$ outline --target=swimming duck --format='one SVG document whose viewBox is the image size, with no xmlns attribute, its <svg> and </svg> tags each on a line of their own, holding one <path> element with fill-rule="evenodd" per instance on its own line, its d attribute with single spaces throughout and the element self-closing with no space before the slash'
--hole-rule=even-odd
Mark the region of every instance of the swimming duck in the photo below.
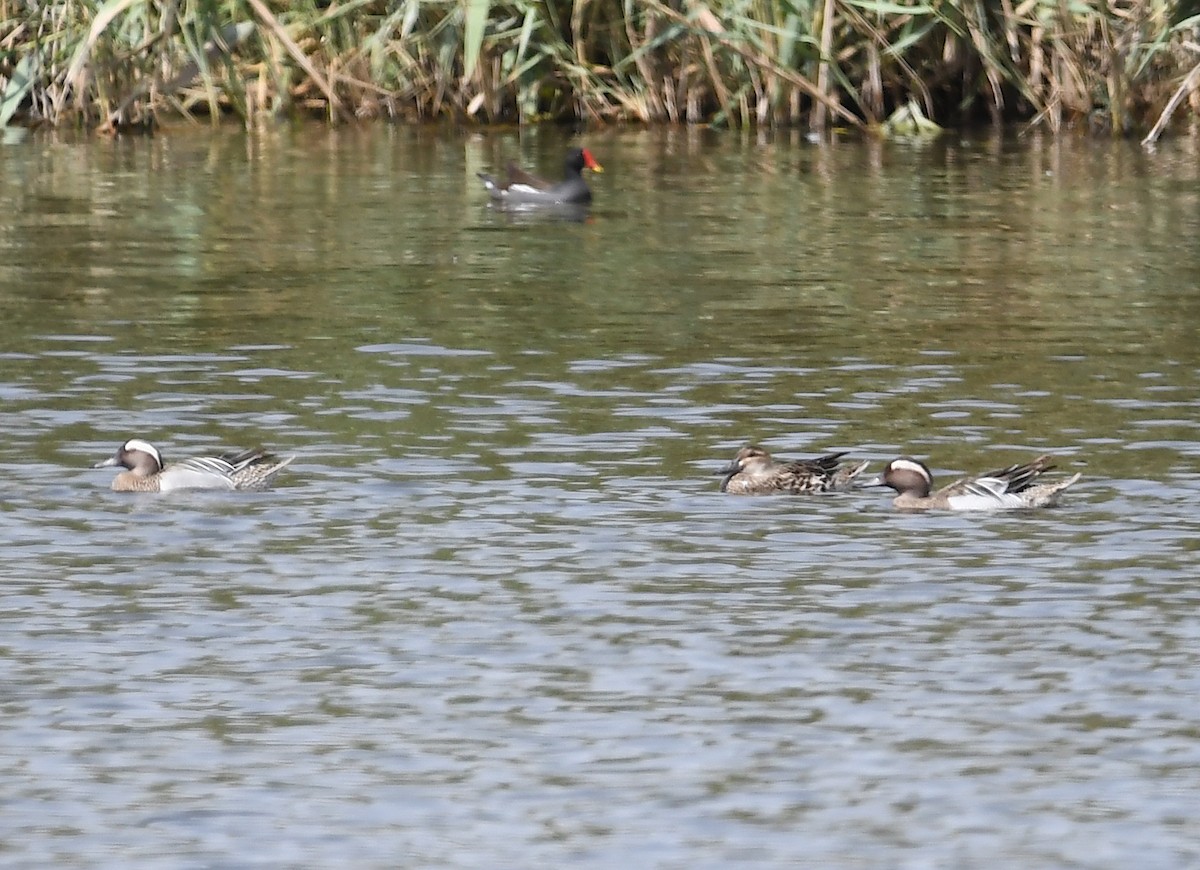
<svg viewBox="0 0 1200 870">
<path fill-rule="evenodd" d="M 867 461 L 845 466 L 840 461 L 847 451 L 828 454 L 817 458 L 775 463 L 769 452 L 755 445 L 749 445 L 739 450 L 731 464 L 714 473 L 725 476 L 720 485 L 720 492 L 751 495 L 783 493 L 788 494 L 815 494 L 845 489 L 851 481 L 865 469 Z"/>
<path fill-rule="evenodd" d="M 112 457 L 96 464 L 95 468 L 120 466 L 126 468 L 113 479 L 112 490 L 126 492 L 166 492 L 187 489 L 255 490 L 268 486 L 277 473 L 296 458 L 291 456 L 282 459 L 258 449 L 227 453 L 217 457 L 190 458 L 166 466 L 158 449 L 146 441 L 132 439 L 125 442 Z"/>
<path fill-rule="evenodd" d="M 965 477 L 932 493 L 933 478 L 927 465 L 908 456 L 892 460 L 880 475 L 859 485 L 864 486 L 887 486 L 899 493 L 892 502 L 897 508 L 909 510 L 996 510 L 1044 507 L 1054 505 L 1062 492 L 1081 478 L 1079 472 L 1069 478 L 1049 483 L 1034 484 L 1041 474 L 1054 468 L 1050 457 L 1043 455 L 1026 464 L 1016 464 L 975 477 Z"/>
<path fill-rule="evenodd" d="M 592 199 L 592 194 L 582 175 L 585 168 L 598 173 L 604 170 L 587 148 L 574 148 L 566 155 L 564 180 L 552 183 L 520 169 L 512 160 L 506 166 L 507 179 L 501 181 L 486 173 L 478 173 L 493 201 L 510 204 L 535 205 L 588 204 Z"/>
</svg>

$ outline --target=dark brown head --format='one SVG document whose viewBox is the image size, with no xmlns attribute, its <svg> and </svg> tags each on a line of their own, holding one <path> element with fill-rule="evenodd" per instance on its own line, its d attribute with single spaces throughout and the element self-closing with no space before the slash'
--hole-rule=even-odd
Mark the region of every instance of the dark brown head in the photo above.
<svg viewBox="0 0 1200 870">
<path fill-rule="evenodd" d="M 141 477 L 148 477 L 161 471 L 163 467 L 162 457 L 157 448 L 145 441 L 138 439 L 132 439 L 125 442 L 112 457 L 96 464 L 95 468 L 120 466 L 128 469 L 135 475 Z"/>
<path fill-rule="evenodd" d="M 930 470 L 924 463 L 910 457 L 901 457 L 891 461 L 880 475 L 860 485 L 865 486 L 888 486 L 900 494 L 909 494 L 915 497 L 922 498 L 928 497 L 932 489 L 933 479 Z"/>
</svg>

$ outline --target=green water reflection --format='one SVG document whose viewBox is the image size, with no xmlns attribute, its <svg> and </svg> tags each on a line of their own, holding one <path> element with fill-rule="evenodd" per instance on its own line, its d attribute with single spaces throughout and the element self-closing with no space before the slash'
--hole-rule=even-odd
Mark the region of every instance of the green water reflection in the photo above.
<svg viewBox="0 0 1200 870">
<path fill-rule="evenodd" d="M 966 464 L 981 440 L 1074 447 L 1087 442 L 1103 456 L 1131 424 L 1113 403 L 1146 403 L 1159 394 L 1190 403 L 1197 351 L 1200 200 L 1194 144 L 1179 140 L 1153 156 L 1124 143 L 1005 138 L 949 139 L 929 147 L 849 142 L 817 147 L 797 138 L 682 131 L 605 132 L 587 139 L 609 171 L 593 179 L 597 202 L 586 223 L 511 219 L 491 209 L 473 175 L 513 157 L 553 174 L 566 142 L 556 130 L 479 136 L 377 126 L 354 130 L 284 129 L 254 135 L 171 131 L 155 139 L 71 142 L 43 136 L 0 152 L 4 180 L 0 195 L 0 310 L 10 383 L 26 385 L 53 404 L 136 408 L 165 388 L 145 359 L 209 353 L 248 357 L 235 367 L 284 414 L 314 408 L 314 387 L 339 393 L 376 387 L 453 390 L 455 378 L 488 396 L 527 392 L 522 381 L 586 383 L 588 395 L 553 397 L 576 425 L 603 430 L 620 399 L 598 399 L 595 390 L 675 391 L 676 399 L 710 409 L 680 433 L 704 444 L 840 425 L 839 443 L 919 450 L 932 440 Z M 473 354 L 437 357 L 437 378 L 423 377 L 420 359 L 361 350 L 414 342 Z M 326 438 L 353 441 L 362 422 L 341 424 L 323 401 L 309 423 Z M 95 353 L 130 361 L 121 376 L 95 388 Z M 1177 425 L 1162 423 L 1172 437 L 1192 437 L 1191 405 Z M 716 363 L 729 369 L 680 377 L 671 371 Z M 577 370 L 587 359 L 613 362 L 592 372 Z M 445 426 L 444 415 L 428 414 L 431 433 Z M 81 336 L 104 341 L 49 341 L 46 336 Z"/>
</svg>

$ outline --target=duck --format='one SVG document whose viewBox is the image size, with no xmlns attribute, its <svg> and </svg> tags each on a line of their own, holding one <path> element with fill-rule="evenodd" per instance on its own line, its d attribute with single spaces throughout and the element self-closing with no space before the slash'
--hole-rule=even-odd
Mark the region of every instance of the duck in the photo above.
<svg viewBox="0 0 1200 870">
<path fill-rule="evenodd" d="M 509 161 L 506 167 L 506 178 L 502 181 L 486 173 L 477 173 L 492 200 L 499 203 L 519 205 L 542 205 L 589 204 L 593 194 L 581 174 L 585 168 L 597 173 L 603 172 L 603 168 L 587 148 L 573 148 L 566 154 L 563 181 L 551 182 L 540 178 L 518 167 L 514 161 Z"/>
<path fill-rule="evenodd" d="M 255 490 L 267 487 L 279 472 L 294 460 L 294 456 L 281 458 L 257 448 L 226 453 L 216 457 L 208 456 L 185 459 L 166 466 L 159 450 L 147 441 L 135 438 L 125 441 L 113 456 L 96 464 L 93 468 L 120 467 L 125 468 L 113 480 L 111 489 L 120 492 L 167 492 L 188 489 Z"/>
<path fill-rule="evenodd" d="M 849 465 L 842 464 L 841 460 L 849 451 L 826 454 L 814 459 L 804 459 L 786 462 L 775 462 L 768 451 L 756 445 L 748 445 L 740 449 L 730 464 L 714 473 L 724 475 L 720 485 L 720 492 L 743 495 L 784 494 L 813 494 L 845 490 L 854 479 L 866 469 L 867 461 Z"/>
<path fill-rule="evenodd" d="M 1056 504 L 1061 493 L 1080 479 L 1081 474 L 1077 473 L 1068 478 L 1046 483 L 1035 482 L 1044 473 L 1056 467 L 1049 455 L 1042 455 L 1028 463 L 1012 465 L 973 477 L 965 477 L 933 492 L 933 478 L 927 464 L 906 455 L 892 460 L 878 477 L 861 482 L 862 487 L 881 486 L 889 487 L 897 492 L 892 504 L 898 509 L 917 510 L 981 511 L 1048 507 Z"/>
</svg>

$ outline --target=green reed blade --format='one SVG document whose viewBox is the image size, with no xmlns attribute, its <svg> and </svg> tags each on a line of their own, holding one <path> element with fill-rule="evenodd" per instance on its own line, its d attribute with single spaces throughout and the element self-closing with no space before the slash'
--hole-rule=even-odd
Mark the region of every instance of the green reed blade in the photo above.
<svg viewBox="0 0 1200 870">
<path fill-rule="evenodd" d="M 464 79 L 471 79 L 477 64 L 490 7 L 490 0 L 465 0 L 466 8 L 464 27 Z"/>
</svg>

